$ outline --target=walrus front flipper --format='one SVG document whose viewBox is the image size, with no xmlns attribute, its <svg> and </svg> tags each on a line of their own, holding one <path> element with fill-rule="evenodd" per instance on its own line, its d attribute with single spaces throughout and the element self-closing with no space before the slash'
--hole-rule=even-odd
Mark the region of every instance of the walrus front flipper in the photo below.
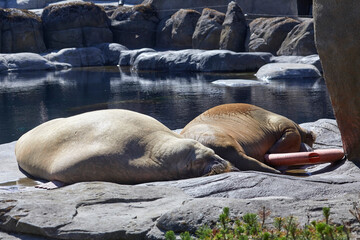
<svg viewBox="0 0 360 240">
<path fill-rule="evenodd" d="M 55 181 L 52 181 L 45 183 L 37 185 L 34 187 L 42 189 L 51 190 L 63 187 L 64 185 L 65 187 L 65 183 L 59 181 L 53 180 Z"/>
</svg>

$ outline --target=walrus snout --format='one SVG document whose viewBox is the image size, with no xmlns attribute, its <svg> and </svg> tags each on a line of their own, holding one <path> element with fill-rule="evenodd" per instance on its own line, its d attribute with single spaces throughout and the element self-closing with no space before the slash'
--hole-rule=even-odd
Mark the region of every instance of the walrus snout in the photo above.
<svg viewBox="0 0 360 240">
<path fill-rule="evenodd" d="M 240 171 L 240 170 L 232 165 L 229 161 L 225 160 L 220 157 L 216 155 L 215 154 L 213 164 L 207 168 L 205 173 L 204 176 L 209 176 L 223 173 L 236 171 Z"/>
</svg>

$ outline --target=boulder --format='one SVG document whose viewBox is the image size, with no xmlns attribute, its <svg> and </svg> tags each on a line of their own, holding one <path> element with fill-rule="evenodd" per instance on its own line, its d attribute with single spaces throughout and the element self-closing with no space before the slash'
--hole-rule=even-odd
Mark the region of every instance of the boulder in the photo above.
<svg viewBox="0 0 360 240">
<path fill-rule="evenodd" d="M 203 49 L 207 50 L 214 49 L 219 49 L 220 33 L 221 35 L 223 21 L 224 23 L 225 14 L 212 9 L 205 8 L 202 12 L 202 14 L 198 21 L 194 32 L 192 38 L 192 45 L 194 49 Z"/>
<path fill-rule="evenodd" d="M 43 36 L 42 23 L 40 18 L 33 13 L 26 10 L 12 9 L 0 9 L 0 53 L 8 53 L 31 52 L 38 53 L 46 51 L 46 48 L 43 40 Z"/>
<path fill-rule="evenodd" d="M 16 71 L 24 71 L 47 70 L 53 70 L 66 68 L 71 67 L 70 65 L 61 63 L 52 62 L 43 57 L 38 54 L 32 53 L 28 53 L 24 53 L 4 54 L 0 54 L 0 72 L 7 71 L 11 72 Z"/>
<path fill-rule="evenodd" d="M 312 54 L 314 55 L 304 56 L 275 56 L 271 58 L 271 63 L 295 63 L 310 64 L 315 66 L 321 73 L 323 72 L 319 56 L 318 54 Z"/>
<path fill-rule="evenodd" d="M 141 4 L 130 7 L 126 6 L 122 6 L 118 7 L 111 17 L 111 29 L 114 35 L 114 42 L 121 44 L 129 48 L 150 48 L 155 47 L 156 41 L 156 30 L 159 20 L 156 13 L 154 9 L 151 5 L 145 5 Z"/>
<path fill-rule="evenodd" d="M 315 45 L 314 36 L 314 26 L 313 19 L 307 19 L 293 28 L 289 33 L 281 45 L 280 49 L 277 51 L 277 55 L 290 55 L 305 56 L 315 54 L 317 54 L 317 50 Z"/>
<path fill-rule="evenodd" d="M 238 53 L 227 50 L 211 50 L 207 51 L 199 50 L 192 50 L 187 50 L 172 51 L 160 52 L 156 52 L 142 53 L 136 57 L 133 65 L 133 69 L 139 71 L 155 70 L 160 71 L 179 72 L 183 71 L 206 72 L 248 72 L 255 71 L 269 62 L 272 55 L 268 53 Z"/>
<path fill-rule="evenodd" d="M 46 7 L 43 12 L 41 18 L 43 22 L 45 39 L 46 46 L 50 49 L 60 49 L 72 47 L 87 47 L 96 44 L 107 42 L 113 42 L 113 35 L 109 27 L 109 20 L 103 8 L 92 3 L 78 2 L 70 2 L 72 3 L 57 4 Z"/>
<path fill-rule="evenodd" d="M 250 30 L 249 51 L 254 52 L 262 51 L 265 52 L 271 52 L 272 54 L 276 54 L 287 35 L 294 27 L 300 23 L 300 21 L 287 17 L 276 17 L 274 18 L 258 18 L 252 21 L 249 26 Z"/>
<path fill-rule="evenodd" d="M 103 55 L 105 59 L 105 65 L 108 66 L 114 66 L 118 65 L 120 57 L 122 51 L 125 51 L 129 49 L 120 44 L 114 43 L 103 43 L 101 44 L 96 45 L 93 47 L 99 48 L 102 52 Z"/>
<path fill-rule="evenodd" d="M 131 66 L 135 63 L 134 62 L 136 59 L 140 54 L 150 52 L 150 53 L 155 52 L 155 50 L 150 48 L 141 48 L 143 49 L 131 50 L 126 50 L 122 51 L 119 60 L 118 65 L 121 66 L 125 67 L 126 66 Z"/>
<path fill-rule="evenodd" d="M 257 71 L 256 76 L 259 79 L 263 80 L 284 79 L 292 79 L 313 78 L 317 78 L 321 77 L 321 75 L 318 69 L 314 66 L 309 64 L 291 63 L 271 63 L 263 66 Z"/>
<path fill-rule="evenodd" d="M 106 61 L 102 51 L 98 48 L 94 47 L 88 47 L 86 48 L 66 48 L 61 50 L 57 52 L 53 52 L 46 55 L 45 54 L 45 58 L 51 61 L 53 61 L 70 64 L 73 67 L 77 67 L 100 66 L 104 66 Z"/>
<path fill-rule="evenodd" d="M 211 8 L 224 13 L 226 12 L 226 7 L 231 0 L 181 0 L 183 1 L 175 0 L 144 0 L 142 4 L 148 4 L 152 5 L 157 12 L 158 14 L 159 19 L 169 18 L 173 14 L 180 9 L 192 9 L 196 10 L 200 12 L 205 8 Z"/>
<path fill-rule="evenodd" d="M 189 9 L 180 9 L 168 19 L 161 22 L 158 27 L 156 42 L 156 47 L 164 49 L 187 49 L 192 48 L 192 38 L 197 22 L 201 15 L 199 12 Z"/>
<path fill-rule="evenodd" d="M 342 142 L 340 132 L 337 123 L 335 119 L 320 119 L 314 122 L 304 123 L 300 124 L 301 127 L 308 130 L 313 131 L 317 137 L 317 138 L 313 146 L 313 148 L 317 149 L 336 148 L 342 148 Z"/>
<path fill-rule="evenodd" d="M 239 5 L 233 1 L 229 3 L 228 7 L 222 27 L 219 46 L 221 50 L 222 49 L 234 51 L 239 52 L 245 52 L 245 42 L 247 31 L 247 23 L 244 15 Z"/>
<path fill-rule="evenodd" d="M 161 49 L 168 50 L 172 49 L 171 44 L 172 46 L 172 32 L 174 20 L 171 18 L 167 18 L 169 19 L 162 19 L 159 23 L 157 27 L 156 36 L 156 48 Z"/>
<path fill-rule="evenodd" d="M 360 31 L 359 27 L 360 21 L 360 17 L 358 13 L 360 9 L 360 1 L 354 0 L 349 0 L 345 3 L 334 0 L 314 0 L 314 16 L 316 40 L 316 44 L 323 68 L 326 83 L 342 138 L 344 144 L 344 148 L 347 153 L 349 159 L 353 161 L 358 165 L 360 164 L 360 100 L 359 96 L 360 88 L 360 72 L 359 63 L 360 47 L 358 39 L 360 38 Z"/>
</svg>

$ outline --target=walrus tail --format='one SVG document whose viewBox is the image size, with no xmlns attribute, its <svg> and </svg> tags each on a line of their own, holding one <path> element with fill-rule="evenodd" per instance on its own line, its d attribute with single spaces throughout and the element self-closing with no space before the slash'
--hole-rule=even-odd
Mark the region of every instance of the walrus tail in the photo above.
<svg viewBox="0 0 360 240">
<path fill-rule="evenodd" d="M 307 130 L 305 130 L 305 137 L 303 142 L 307 144 L 311 147 L 312 147 L 316 140 L 316 135 L 313 131 Z"/>
</svg>

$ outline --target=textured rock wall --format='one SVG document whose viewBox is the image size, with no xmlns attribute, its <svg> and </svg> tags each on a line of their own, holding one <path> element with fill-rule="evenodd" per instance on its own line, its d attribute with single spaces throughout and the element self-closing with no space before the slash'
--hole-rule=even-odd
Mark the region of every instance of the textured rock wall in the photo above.
<svg viewBox="0 0 360 240">
<path fill-rule="evenodd" d="M 0 52 L 5 53 L 32 52 L 44 52 L 46 49 L 43 39 L 43 33 L 42 24 L 40 18 L 33 13 L 26 10 L 12 9 L 0 9 Z"/>
<path fill-rule="evenodd" d="M 103 8 L 92 3 L 71 3 L 69 4 L 62 4 L 50 6 L 45 8 L 42 14 L 42 20 L 44 28 L 45 42 L 49 49 L 58 49 L 70 47 L 83 47 L 106 42 L 113 42 L 113 35 L 109 28 L 109 20 Z"/>
<path fill-rule="evenodd" d="M 354 0 L 339 1 L 335 0 L 316 0 L 314 3 L 314 19 L 315 25 L 316 43 L 319 53 L 327 86 L 336 118 L 338 123 L 345 149 L 348 155 L 349 159 L 360 163 L 360 99 L 359 95 L 360 89 L 360 44 L 359 46 L 360 32 L 359 28 L 360 22 L 360 17 L 358 13 L 360 10 L 360 1 Z"/>
</svg>

